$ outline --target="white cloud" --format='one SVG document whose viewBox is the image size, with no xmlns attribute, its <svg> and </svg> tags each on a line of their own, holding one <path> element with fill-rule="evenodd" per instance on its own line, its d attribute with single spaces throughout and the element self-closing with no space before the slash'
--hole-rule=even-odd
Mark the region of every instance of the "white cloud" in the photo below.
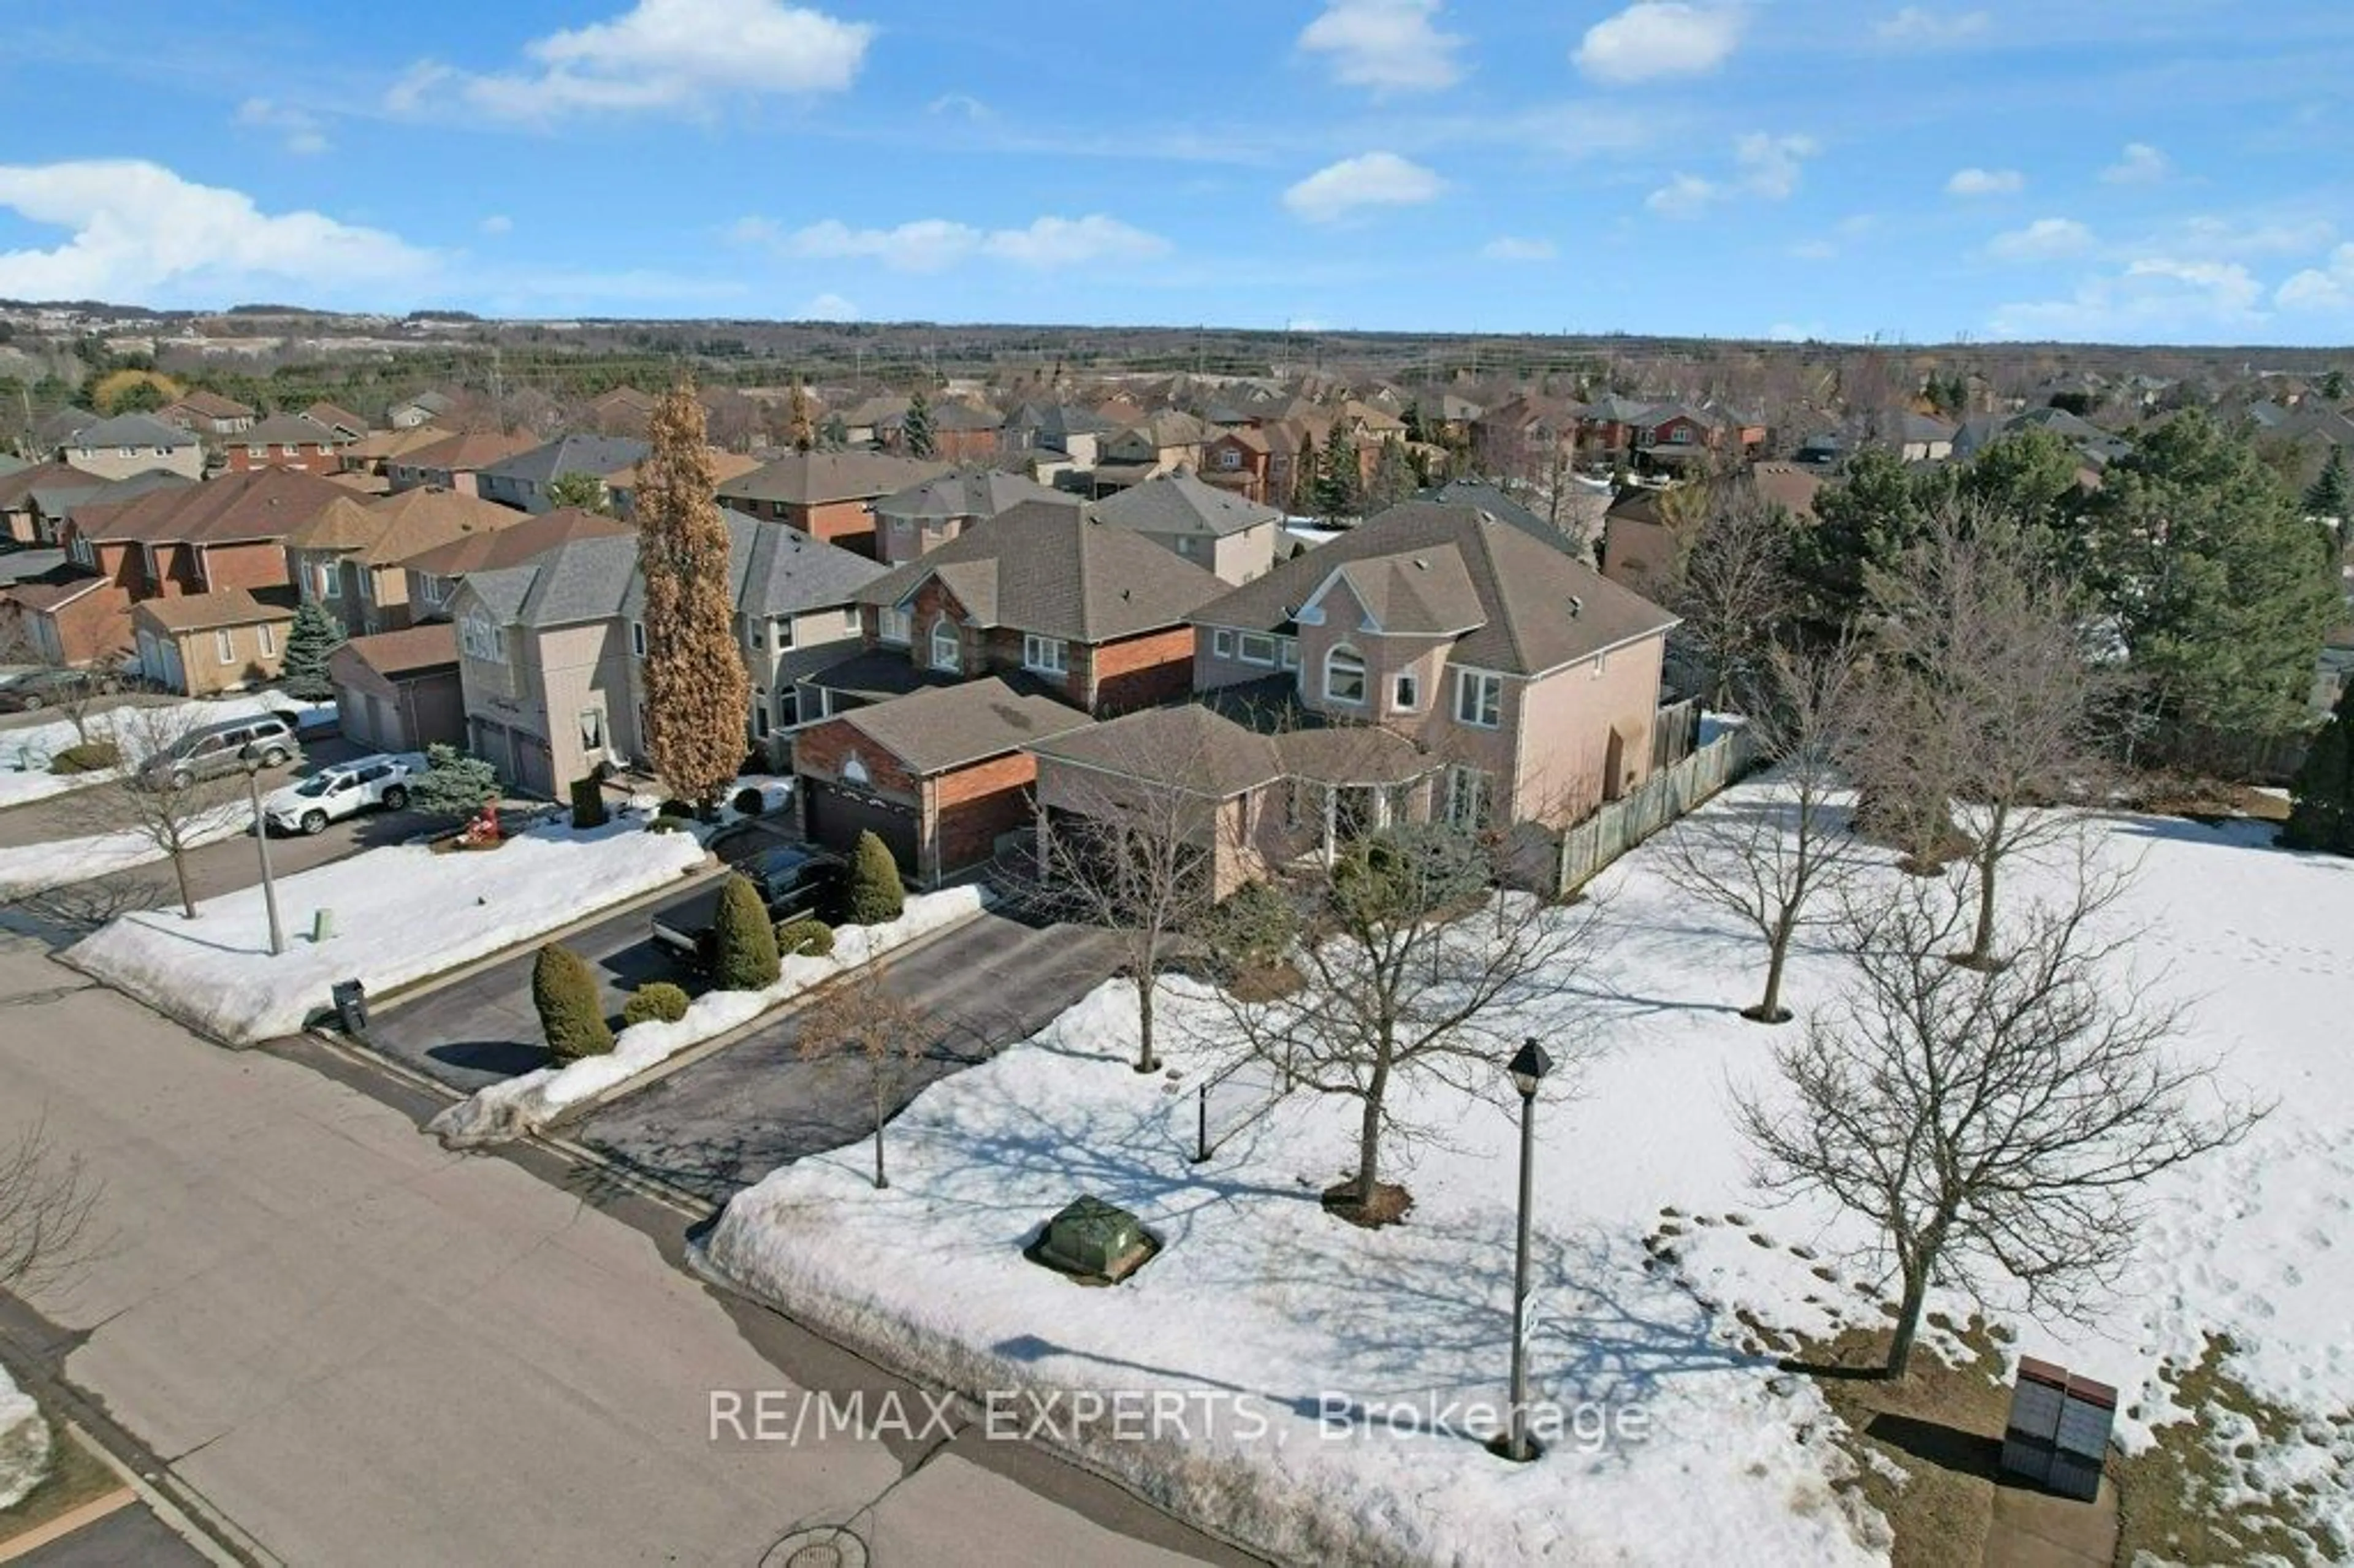
<svg viewBox="0 0 2354 1568">
<path fill-rule="evenodd" d="M 985 102 L 968 93 L 953 91 L 938 96 L 927 104 L 926 112 L 932 115 L 954 117 L 975 122 L 986 122 L 994 119 L 994 112 Z"/>
<path fill-rule="evenodd" d="M 491 214 L 481 219 L 477 227 L 483 235 L 499 236 L 510 233 L 514 227 L 512 218 L 504 214 Z"/>
<path fill-rule="evenodd" d="M 2078 220 L 2048 217 L 2032 222 L 2025 228 L 1997 235 L 1987 246 L 1987 254 L 1995 260 L 2009 262 L 2040 262 L 2082 255 L 2093 248 L 2095 237 L 2090 228 Z"/>
<path fill-rule="evenodd" d="M 1465 39 L 1433 26 L 1443 0 L 1327 0 L 1326 9 L 1304 29 L 1298 43 L 1303 50 L 1329 55 L 1337 81 L 1388 92 L 1443 90 L 1459 80 L 1464 72 L 1456 57 Z"/>
<path fill-rule="evenodd" d="M 730 227 L 726 235 L 737 243 L 764 245 L 799 258 L 873 260 L 896 272 L 938 272 L 979 257 L 1039 270 L 1110 262 L 1150 260 L 1172 249 L 1165 238 L 1100 214 L 1072 219 L 1048 215 L 1024 228 L 991 230 L 946 219 L 921 219 L 888 228 L 854 228 L 832 218 L 787 233 L 770 218 L 745 217 Z"/>
<path fill-rule="evenodd" d="M 2106 183 L 2117 185 L 2154 184 L 2165 180 L 2172 171 L 2170 162 L 2159 149 L 2145 143 L 2132 143 L 2126 145 L 2117 163 L 2104 170 L 2101 177 Z"/>
<path fill-rule="evenodd" d="M 810 321 L 846 322 L 859 320 L 862 313 L 854 303 L 836 293 L 824 292 L 806 302 L 798 313 L 799 319 Z"/>
<path fill-rule="evenodd" d="M 1737 138 L 1734 144 L 1734 177 L 1721 182 L 1680 172 L 1646 199 L 1647 208 L 1662 216 L 1682 218 L 1697 217 L 1716 202 L 1744 196 L 1772 201 L 1783 200 L 1794 194 L 1801 182 L 1804 161 L 1819 154 L 1819 143 L 1807 135 L 1753 132 Z"/>
<path fill-rule="evenodd" d="M 2028 183 L 2023 174 L 2015 170 L 1992 170 L 1973 166 L 1960 169 L 1949 177 L 1945 188 L 1947 194 L 1964 198 L 2019 194 Z"/>
<path fill-rule="evenodd" d="M 210 302 L 259 289 L 333 297 L 357 284 L 420 278 L 434 270 L 435 257 L 386 231 L 344 224 L 313 210 L 265 215 L 243 192 L 195 184 L 152 162 L 92 160 L 37 165 L 0 165 L 0 204 L 32 223 L 70 230 L 70 237 L 53 249 L 22 249 L 0 253 L 0 296 L 37 299 L 101 298 L 128 303 Z"/>
<path fill-rule="evenodd" d="M 1995 313 L 1990 330 L 1999 337 L 2034 339 L 2064 338 L 2138 339 L 2191 338 L 2237 333 L 2261 324 L 2269 318 L 2262 309 L 2264 287 L 2241 264 L 2149 257 L 2133 260 L 2121 271 L 2087 280 L 2066 300 L 2005 305 Z"/>
<path fill-rule="evenodd" d="M 1573 58 L 1580 69 L 1595 79 L 1617 85 L 1675 76 L 1704 75 L 1718 69 L 1737 48 L 1744 24 L 1743 13 L 1730 5 L 1691 5 L 1683 0 L 1642 0 L 1588 29 Z"/>
<path fill-rule="evenodd" d="M 1919 5 L 1906 5 L 1875 24 L 1875 33 L 1882 42 L 1903 48 L 1928 48 L 1954 46 L 1985 32 L 1990 19 L 1985 11 L 1944 12 Z"/>
<path fill-rule="evenodd" d="M 1365 207 L 1419 205 L 1436 198 L 1446 189 L 1445 182 L 1431 170 L 1390 152 L 1373 152 L 1331 164 L 1291 185 L 1283 195 L 1284 205 L 1298 217 L 1311 222 L 1331 222 Z"/>
<path fill-rule="evenodd" d="M 480 112 L 505 121 L 545 122 L 575 112 L 652 111 L 702 116 L 726 97 L 794 96 L 846 90 L 856 78 L 875 29 L 779 0 L 639 0 L 633 8 L 610 20 L 550 34 L 525 46 L 532 66 L 514 71 L 474 75 L 431 60 L 419 63 L 387 92 L 386 105 L 396 113 L 425 113 L 450 90 Z"/>
<path fill-rule="evenodd" d="M 309 111 L 256 96 L 241 101 L 234 116 L 235 123 L 243 128 L 267 131 L 283 135 L 283 149 L 297 155 L 314 156 L 327 153 L 332 146 L 317 118 Z"/>
<path fill-rule="evenodd" d="M 1818 261 L 1834 260 L 1840 253 L 1839 247 L 1832 241 L 1826 239 L 1814 239 L 1796 243 L 1787 248 L 1787 254 L 1797 260 Z"/>
<path fill-rule="evenodd" d="M 2203 214 L 2186 219 L 2141 249 L 2148 252 L 2209 258 L 2294 257 L 2318 253 L 2327 249 L 2338 234 L 2334 224 L 2323 218 L 2288 218 L 2267 220 L 2251 217 L 2229 219 Z"/>
<path fill-rule="evenodd" d="M 1541 262 L 1554 260 L 1558 253 L 1556 245 L 1549 239 L 1505 236 L 1490 240 L 1482 248 L 1480 254 L 1483 259 L 1493 261 L 1512 262 Z"/>
<path fill-rule="evenodd" d="M 2277 289 L 2274 302 L 2284 310 L 2354 315 L 2354 244 L 2338 245 L 2325 267 L 2306 269 L 2291 276 Z"/>
</svg>

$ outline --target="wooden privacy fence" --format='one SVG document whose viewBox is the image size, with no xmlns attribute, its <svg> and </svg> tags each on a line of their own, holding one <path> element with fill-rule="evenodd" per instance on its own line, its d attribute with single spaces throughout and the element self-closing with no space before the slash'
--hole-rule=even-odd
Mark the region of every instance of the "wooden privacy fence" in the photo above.
<svg viewBox="0 0 2354 1568">
<path fill-rule="evenodd" d="M 1745 774 L 1754 764 L 1755 747 L 1746 728 L 1734 728 L 1655 774 L 1633 792 L 1600 810 L 1560 835 L 1553 889 L 1557 896 L 1568 896 L 1612 863 Z"/>
</svg>

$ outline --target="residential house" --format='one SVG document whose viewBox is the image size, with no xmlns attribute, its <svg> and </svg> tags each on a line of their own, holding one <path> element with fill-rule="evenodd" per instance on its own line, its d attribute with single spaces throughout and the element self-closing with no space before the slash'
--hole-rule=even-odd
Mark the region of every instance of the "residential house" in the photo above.
<svg viewBox="0 0 2354 1568">
<path fill-rule="evenodd" d="M 1181 697 L 1190 686 L 1193 638 L 1185 618 L 1225 588 L 1219 579 L 1134 531 L 1096 520 L 1084 509 L 1060 501 L 1024 503 L 875 581 L 860 592 L 868 654 L 809 676 L 803 685 L 824 694 L 827 713 L 925 686 L 1002 674 L 1099 715 Z"/>
<path fill-rule="evenodd" d="M 1077 499 L 1015 473 L 994 468 L 961 466 L 875 500 L 873 505 L 878 558 L 885 566 L 901 566 L 956 537 L 968 527 L 997 516 L 1022 503 L 1034 501 L 1077 506 Z"/>
<path fill-rule="evenodd" d="M 955 399 L 943 399 L 928 406 L 933 459 L 957 462 L 980 461 L 997 452 L 1004 418 L 992 409 Z M 907 456 L 905 428 L 906 411 L 878 418 L 875 426 L 875 436 L 885 450 Z"/>
<path fill-rule="evenodd" d="M 1254 426 L 1238 426 L 1223 429 L 1204 444 L 1202 478 L 1209 483 L 1239 495 L 1248 503 L 1264 503 L 1268 498 L 1273 449 L 1267 434 Z"/>
<path fill-rule="evenodd" d="M 1475 426 L 1486 412 L 1482 406 L 1454 393 L 1447 392 L 1430 398 L 1417 401 L 1414 410 L 1426 440 L 1458 445 L 1470 442 Z"/>
<path fill-rule="evenodd" d="M 324 475 L 344 468 L 344 452 L 355 439 L 302 415 L 281 413 L 256 421 L 224 449 L 228 471 L 239 474 L 267 468 Z"/>
<path fill-rule="evenodd" d="M 1685 534 L 1710 509 L 1709 490 L 1745 490 L 1761 502 L 1779 507 L 1801 524 L 1814 521 L 1814 501 L 1826 482 L 1819 471 L 1796 462 L 1758 463 L 1709 484 L 1630 489 L 1613 502 L 1605 515 L 1601 546 L 1601 571 L 1611 580 L 1635 592 L 1656 596 L 1663 592 L 1681 554 Z"/>
<path fill-rule="evenodd" d="M 229 437 L 250 427 L 258 416 L 255 409 L 233 398 L 198 388 L 155 411 L 155 418 L 201 437 Z"/>
<path fill-rule="evenodd" d="M 639 466 L 635 461 L 601 477 L 608 503 L 615 515 L 625 520 L 635 520 Z M 762 459 L 707 446 L 705 452 L 713 472 L 716 499 L 717 487 L 733 479 L 744 477 L 764 466 Z"/>
<path fill-rule="evenodd" d="M 1586 409 L 1575 402 L 1522 393 L 1484 409 L 1469 426 L 1477 461 L 1486 472 L 1517 476 L 1543 472 L 1574 458 L 1585 426 Z"/>
<path fill-rule="evenodd" d="M 431 424 L 451 415 L 455 409 L 455 402 L 444 393 L 427 390 L 387 406 L 385 421 L 392 429 L 409 429 Z"/>
<path fill-rule="evenodd" d="M 896 421 L 907 408 L 909 399 L 903 396 L 886 394 L 865 398 L 843 407 L 839 413 L 844 440 L 853 446 L 869 445 L 877 441 L 882 429 L 887 421 Z"/>
<path fill-rule="evenodd" d="M 632 466 L 651 451 L 644 440 L 630 437 L 575 434 L 563 436 L 480 468 L 477 472 L 477 493 L 485 499 L 533 513 L 544 513 L 555 507 L 549 493 L 558 479 L 578 473 L 601 482 L 605 475 Z"/>
<path fill-rule="evenodd" d="M 74 666 L 117 663 L 129 654 L 133 646 L 129 593 L 108 579 L 65 566 L 53 565 L 37 576 L 21 579 L 0 590 L 0 646 L 36 653 L 40 662 Z"/>
<path fill-rule="evenodd" d="M 604 435 L 644 439 L 657 399 L 633 387 L 624 386 L 610 389 L 592 399 L 589 405 L 589 422 L 594 429 Z"/>
<path fill-rule="evenodd" d="M 1130 529 L 1232 585 L 1248 582 L 1270 570 L 1284 514 L 1207 483 L 1189 471 L 1181 469 L 1121 491 L 1094 504 L 1095 514 L 1102 522 Z"/>
<path fill-rule="evenodd" d="M 877 500 L 946 471 L 949 463 L 859 451 L 789 453 L 718 486 L 720 503 L 748 514 L 788 526 L 871 558 L 879 558 L 873 506 Z"/>
<path fill-rule="evenodd" d="M 1093 411 L 1081 407 L 1062 404 L 1023 405 L 1009 417 L 1001 434 L 1002 443 L 1011 450 L 1046 450 L 1065 453 L 1081 469 L 1093 469 L 1099 456 L 1099 442 L 1115 429 Z"/>
<path fill-rule="evenodd" d="M 342 621 L 347 635 L 357 636 L 400 630 L 415 620 L 408 599 L 408 560 L 467 535 L 520 525 L 525 514 L 479 498 L 439 490 L 413 490 L 371 500 L 347 497 L 333 501 L 285 539 L 289 575 L 302 599 L 317 601 Z"/>
<path fill-rule="evenodd" d="M 1374 403 L 1352 398 L 1342 401 L 1337 416 L 1337 422 L 1360 447 L 1377 447 L 1384 440 L 1405 440 L 1408 435 L 1408 427 L 1400 416 Z"/>
<path fill-rule="evenodd" d="M 752 687 L 747 737 L 753 749 L 766 751 L 773 767 L 790 765 L 791 733 L 823 712 L 803 709 L 802 679 L 863 646 L 863 615 L 856 594 L 883 575 L 885 568 L 866 558 L 800 532 L 725 511 L 730 538 L 729 588 L 738 644 Z M 632 650 L 642 650 L 642 633 L 632 630 Z"/>
<path fill-rule="evenodd" d="M 1666 637 L 1676 618 L 1555 547 L 1475 506 L 1405 502 L 1196 610 L 1196 687 L 1206 692 L 1278 679 L 1305 709 L 1327 718 L 1378 726 L 1413 741 L 1446 766 L 1438 814 L 1465 828 L 1565 827 L 1640 783 L 1650 772 Z"/>
<path fill-rule="evenodd" d="M 1089 715 L 1053 697 L 1018 691 L 992 675 L 960 685 L 922 691 L 811 725 L 793 736 L 793 764 L 803 832 L 811 842 L 848 853 L 862 832 L 874 832 L 891 851 L 904 876 L 924 889 L 992 860 L 1002 841 L 1031 826 L 1032 793 L 1039 769 L 1028 748 L 1091 726 Z"/>
<path fill-rule="evenodd" d="M 576 508 L 566 508 L 525 517 L 502 529 L 472 531 L 409 556 L 400 563 L 407 582 L 404 596 L 413 623 L 447 618 L 459 583 L 468 573 L 514 567 L 563 544 L 580 538 L 631 535 L 634 531 L 625 522 Z"/>
<path fill-rule="evenodd" d="M 1872 441 L 1889 448 L 1906 462 L 1939 462 L 1953 456 L 1956 426 L 1908 408 L 1893 408 L 1872 416 L 1868 427 Z"/>
<path fill-rule="evenodd" d="M 301 411 L 301 417 L 339 435 L 348 441 L 356 441 L 369 435 L 372 428 L 363 416 L 323 399 L 315 402 Z"/>
<path fill-rule="evenodd" d="M 180 474 L 163 470 L 144 471 L 119 480 L 103 480 L 58 461 L 36 466 L 15 477 L 26 481 L 21 498 L 8 512 L 10 531 L 24 530 L 24 536 L 37 542 L 62 545 L 73 515 L 80 508 L 114 504 L 157 490 L 188 488 L 198 482 Z"/>
<path fill-rule="evenodd" d="M 78 566 L 114 582 L 136 600 L 204 594 L 231 589 L 264 590 L 289 588 L 285 538 L 332 503 L 349 497 L 327 480 L 300 472 L 265 470 L 225 476 L 202 484 L 157 488 L 131 500 L 79 508 L 66 526 L 66 550 Z"/>
<path fill-rule="evenodd" d="M 430 444 L 387 458 L 386 471 L 393 492 L 421 487 L 433 487 L 470 495 L 480 494 L 479 473 L 483 469 L 536 449 L 541 443 L 530 433 L 474 432 L 448 435 Z"/>
<path fill-rule="evenodd" d="M 144 414 L 125 414 L 90 422 L 74 430 L 57 450 L 64 461 L 73 468 L 103 479 L 116 480 L 151 470 L 164 470 L 189 479 L 202 478 L 205 466 L 204 449 L 196 435 Z"/>
<path fill-rule="evenodd" d="M 84 429 L 100 421 L 100 416 L 89 409 L 69 406 L 43 418 L 35 426 L 31 443 L 34 450 L 41 453 L 55 454 L 70 443 L 71 438 Z"/>
<path fill-rule="evenodd" d="M 451 623 L 436 621 L 351 639 L 337 646 L 330 655 L 327 670 L 334 686 L 340 729 L 345 738 L 362 747 L 390 752 L 419 751 L 435 743 L 464 747 L 468 737 L 456 628 Z"/>
<path fill-rule="evenodd" d="M 1168 409 L 1126 426 L 1100 443 L 1093 480 L 1094 493 L 1099 497 L 1183 466 L 1199 471 L 1204 449 L 1213 432 L 1194 416 Z"/>
<path fill-rule="evenodd" d="M 449 439 L 451 432 L 430 424 L 376 430 L 349 443 L 342 451 L 343 471 L 388 478 L 393 461 L 429 448 Z"/>
<path fill-rule="evenodd" d="M 239 588 L 134 604 L 131 615 L 140 672 L 145 679 L 188 696 L 205 696 L 252 688 L 279 677 L 286 638 L 294 615 L 292 593 L 281 588 L 258 595 Z"/>
</svg>

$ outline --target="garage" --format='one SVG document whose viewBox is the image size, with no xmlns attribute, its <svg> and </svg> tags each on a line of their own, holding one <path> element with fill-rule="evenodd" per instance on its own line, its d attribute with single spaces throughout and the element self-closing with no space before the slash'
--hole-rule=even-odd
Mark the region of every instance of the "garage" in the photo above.
<svg viewBox="0 0 2354 1568">
<path fill-rule="evenodd" d="M 838 784 L 811 779 L 806 781 L 807 834 L 811 841 L 846 854 L 852 851 L 861 832 L 873 832 L 880 837 L 898 863 L 904 876 L 917 878 L 920 869 L 918 813 L 913 806 L 896 803 Z"/>
</svg>

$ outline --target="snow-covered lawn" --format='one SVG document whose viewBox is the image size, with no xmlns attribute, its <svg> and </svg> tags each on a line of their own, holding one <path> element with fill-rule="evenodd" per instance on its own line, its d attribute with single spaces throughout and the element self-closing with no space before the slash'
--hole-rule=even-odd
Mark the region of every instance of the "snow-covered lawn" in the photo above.
<svg viewBox="0 0 2354 1568">
<path fill-rule="evenodd" d="M 1367 1234 L 1324 1215 L 1314 1197 L 1352 1162 L 1353 1106 L 1295 1095 L 1200 1165 L 1191 1164 L 1195 1082 L 1217 1062 L 1212 1008 L 1177 986 L 1163 1006 L 1170 1056 L 1182 1084 L 1135 1077 L 1133 992 L 1114 981 L 1036 1039 L 928 1090 L 891 1128 L 894 1187 L 874 1191 L 859 1148 L 798 1162 L 735 1199 L 707 1245 L 708 1265 L 758 1295 L 963 1390 L 1064 1390 L 1060 1438 L 1154 1498 L 1292 1560 L 1831 1562 L 1883 1556 L 1885 1528 L 1830 1489 L 1849 1467 L 1815 1388 L 1743 1351 L 1742 1310 L 1772 1326 L 1819 1332 L 1883 1323 L 1875 1276 L 1848 1256 L 1866 1237 L 1826 1207 L 1761 1202 L 1729 1113 L 1734 1087 L 1775 1088 L 1769 1054 L 1780 1035 L 1735 1016 L 1756 995 L 1763 949 L 1665 884 L 1655 842 L 1598 879 L 1604 944 L 1574 1008 L 1522 1022 L 1541 1036 L 1582 1033 L 1600 1051 L 1569 1097 L 1540 1105 L 1532 1377 L 1538 1398 L 1576 1431 L 1527 1467 L 1490 1457 L 1461 1399 L 1500 1405 L 1509 1364 L 1516 1128 L 1508 1114 L 1443 1090 L 1416 1089 L 1397 1108 L 1444 1136 L 1411 1152 L 1394 1140 L 1389 1171 L 1416 1199 L 1406 1224 Z M 2187 1053 L 2220 1060 L 2224 1088 L 2280 1104 L 2244 1144 L 2151 1184 L 2148 1224 L 2126 1275 L 2090 1324 L 2054 1323 L 1995 1302 L 2022 1352 L 2061 1361 L 2124 1390 L 2120 1438 L 2137 1446 L 2169 1409 L 2157 1367 L 2195 1363 L 2209 1332 L 2232 1336 L 2232 1371 L 2257 1391 L 2316 1417 L 2354 1407 L 2354 1250 L 2343 1238 L 2354 1198 L 2354 863 L 2270 849 L 2270 827 L 2115 817 L 2093 825 L 2105 861 L 2143 863 L 2121 916 L 2145 925 L 2136 984 L 2195 1002 Z M 1165 1249 L 1118 1288 L 1081 1288 L 1018 1255 L 1045 1219 L 1083 1192 L 1136 1210 Z M 1080 1420 L 1069 1393 L 1186 1393 L 1186 1419 Z M 1845 959 L 1817 948 L 1795 956 L 1785 997 L 1802 1012 L 1833 994 Z M 2322 1421 L 2288 1445 L 2287 1475 L 2317 1473 L 2338 1433 Z M 1680 1262 L 1650 1261 L 1668 1209 Z M 2021 871 L 2009 895 L 2055 886 L 2056 873 Z M 2343 1531 L 2354 1509 L 2336 1489 L 2323 1502 Z"/>
<path fill-rule="evenodd" d="M 82 738 L 70 718 L 58 718 L 40 724 L 0 730 L 0 807 L 21 805 L 120 778 L 119 768 L 76 774 L 48 773 L 47 759 Z M 168 729 L 144 730 L 145 726 L 202 726 L 267 712 L 294 713 L 302 728 L 334 718 L 334 703 L 306 703 L 272 691 L 222 699 L 127 705 L 91 715 L 86 726 L 92 741 L 113 737 L 119 728 L 146 734 L 173 733 Z"/>
<path fill-rule="evenodd" d="M 28 1494 L 48 1471 L 51 1452 L 49 1430 L 33 1401 L 16 1388 L 5 1367 L 0 1367 L 0 1510 L 11 1507 Z"/>
<path fill-rule="evenodd" d="M 689 834 L 650 832 L 632 816 L 584 834 L 558 822 L 530 828 L 493 852 L 437 853 L 422 844 L 375 850 L 279 881 L 278 898 L 290 939 L 285 954 L 270 956 L 262 893 L 257 886 L 201 903 L 193 923 L 172 910 L 123 916 L 66 952 L 74 966 L 219 1040 L 245 1044 L 299 1031 L 307 1016 L 329 1006 L 333 983 L 357 977 L 373 995 L 525 941 L 675 879 L 701 864 L 705 852 Z M 315 910 L 332 910 L 336 935 L 323 945 L 308 941 Z"/>
<path fill-rule="evenodd" d="M 685 1015 L 674 1022 L 647 1022 L 622 1029 L 610 1054 L 585 1058 L 560 1068 L 543 1068 L 482 1089 L 439 1115 L 428 1128 L 453 1143 L 481 1143 L 524 1136 L 565 1109 L 611 1089 L 690 1047 L 730 1032 L 785 1002 L 809 988 L 979 913 L 987 902 L 983 890 L 965 886 L 909 898 L 899 919 L 872 927 L 839 927 L 834 951 L 826 957 L 786 957 L 777 983 L 759 991 L 714 991 L 695 1000 Z"/>
<path fill-rule="evenodd" d="M 0 901 L 16 898 L 167 858 L 152 835 L 133 828 L 24 845 L 0 847 Z M 249 803 L 239 799 L 207 812 L 202 820 L 190 824 L 186 842 L 192 848 L 229 839 L 246 832 L 253 821 Z"/>
</svg>

